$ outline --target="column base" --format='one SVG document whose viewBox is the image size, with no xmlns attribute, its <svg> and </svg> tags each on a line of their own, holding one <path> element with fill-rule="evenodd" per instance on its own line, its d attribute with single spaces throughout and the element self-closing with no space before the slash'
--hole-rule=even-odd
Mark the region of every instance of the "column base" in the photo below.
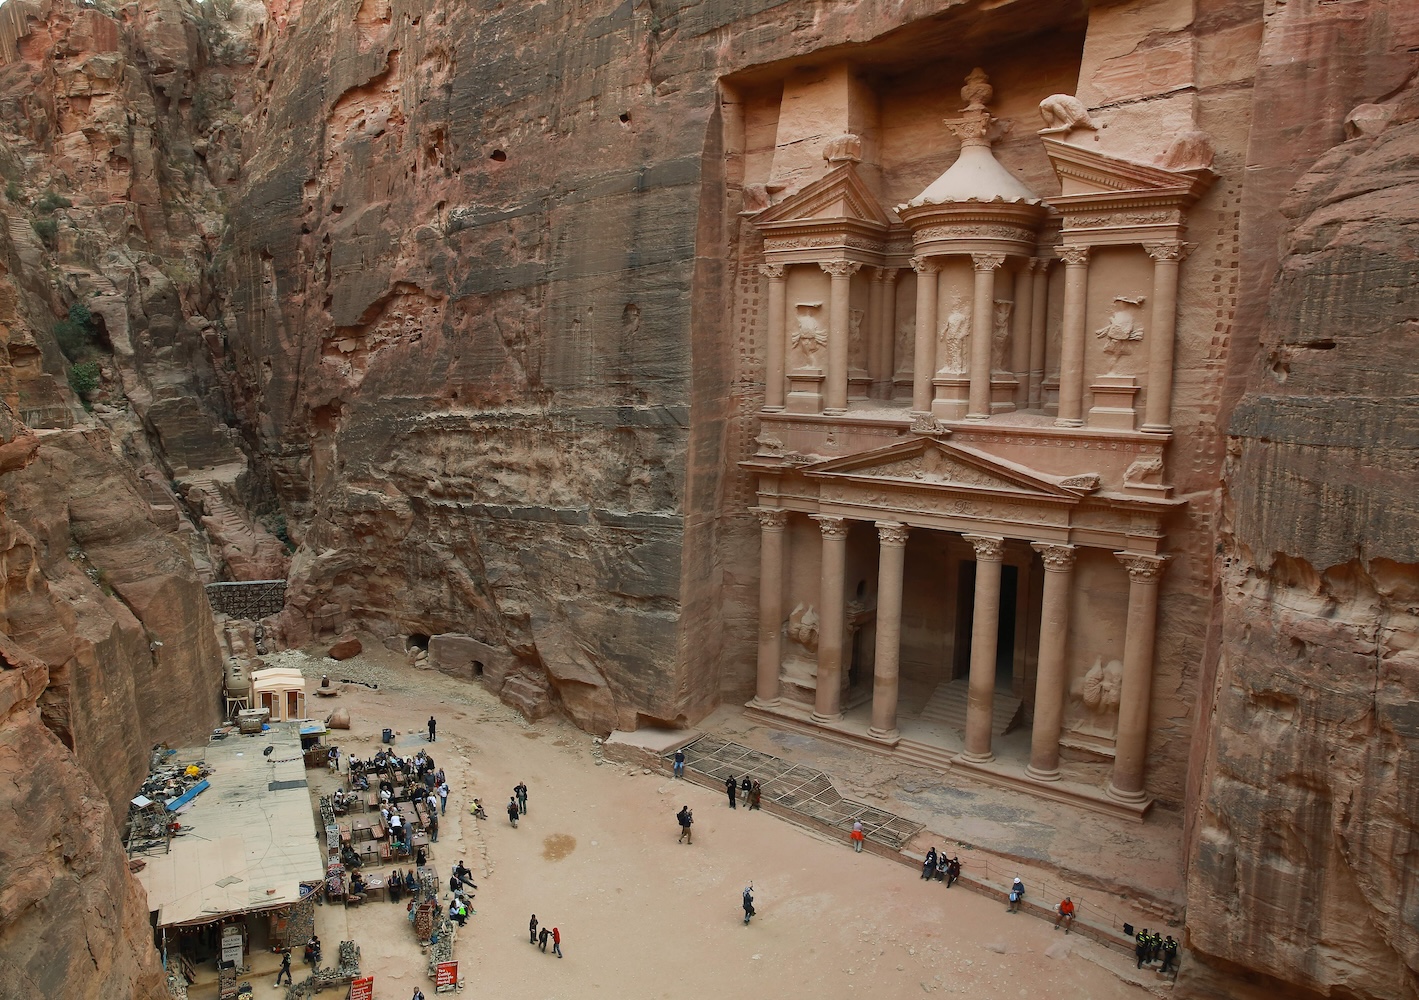
<svg viewBox="0 0 1419 1000">
<path fill-rule="evenodd" d="M 1079 427 L 1083 426 L 1083 420 L 1078 418 L 1057 418 L 1054 420 L 1054 425 L 1058 427 Z"/>
<path fill-rule="evenodd" d="M 761 699 L 757 695 L 745 706 L 763 710 L 770 710 L 778 707 L 781 702 L 781 697 L 776 697 L 772 699 Z"/>
<path fill-rule="evenodd" d="M 900 732 L 895 727 L 889 730 L 880 730 L 869 726 L 868 732 L 868 736 L 872 739 L 879 742 L 895 745 L 900 742 L 901 736 Z"/>
<path fill-rule="evenodd" d="M 775 413 L 785 411 L 785 405 L 765 405 L 760 412 L 766 412 Z"/>
<path fill-rule="evenodd" d="M 1121 802 L 1133 804 L 1141 803 L 1149 799 L 1145 791 L 1125 791 L 1117 788 L 1111 780 L 1106 787 L 1106 796 Z"/>
<path fill-rule="evenodd" d="M 1172 426 L 1168 424 L 1156 424 L 1144 423 L 1140 428 L 1141 432 L 1163 434 L 1171 434 L 1173 430 Z"/>
<path fill-rule="evenodd" d="M 967 413 L 964 419 L 968 421 L 984 421 L 989 419 L 990 414 L 986 413 Z"/>
<path fill-rule="evenodd" d="M 979 752 L 964 751 L 959 754 L 959 759 L 967 763 L 976 764 L 986 764 L 995 761 L 995 755 L 990 750 Z"/>
<path fill-rule="evenodd" d="M 1056 782 L 1060 781 L 1062 776 L 1060 771 L 1057 767 L 1049 770 L 1036 769 L 1032 764 L 1026 768 L 1026 775 L 1035 780 L 1043 782 Z"/>
<path fill-rule="evenodd" d="M 845 407 L 825 406 L 821 412 L 825 415 L 834 416 L 838 416 L 846 414 L 849 410 Z"/>
<path fill-rule="evenodd" d="M 830 714 L 821 714 L 815 710 L 810 716 L 811 721 L 817 723 L 826 725 L 840 723 L 843 717 L 841 712 Z"/>
</svg>

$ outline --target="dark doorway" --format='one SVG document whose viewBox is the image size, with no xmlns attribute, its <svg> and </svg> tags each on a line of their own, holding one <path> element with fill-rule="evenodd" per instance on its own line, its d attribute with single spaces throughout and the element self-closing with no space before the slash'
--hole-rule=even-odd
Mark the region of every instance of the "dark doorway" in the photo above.
<svg viewBox="0 0 1419 1000">
<path fill-rule="evenodd" d="M 997 631 L 996 674 L 997 688 L 1010 689 L 1013 681 L 1013 671 L 1019 577 L 1018 567 L 1004 564 L 1001 574 L 1000 611 Z M 976 563 L 972 561 L 962 561 L 959 566 L 957 586 L 956 622 L 951 679 L 969 677 L 975 591 Z"/>
</svg>

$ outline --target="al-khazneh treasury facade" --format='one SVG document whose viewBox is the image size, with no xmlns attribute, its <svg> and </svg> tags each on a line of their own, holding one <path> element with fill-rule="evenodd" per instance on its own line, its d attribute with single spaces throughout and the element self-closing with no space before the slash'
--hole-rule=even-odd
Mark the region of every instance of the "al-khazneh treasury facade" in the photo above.
<svg viewBox="0 0 1419 1000">
<path fill-rule="evenodd" d="M 1216 451 L 1178 445 L 1178 410 L 1188 411 L 1189 434 L 1209 434 L 1196 397 L 1179 402 L 1178 386 L 1203 382 L 1195 330 L 1179 330 L 1180 315 L 1193 308 L 1196 330 L 1214 323 L 1215 303 L 1179 298 L 1214 275 L 1192 275 L 1190 216 L 1218 185 L 1210 139 L 1184 121 L 1157 128 L 1151 157 L 1135 129 L 1121 153 L 1082 102 L 1064 94 L 1007 94 L 1034 122 L 1001 121 L 987 72 L 971 70 L 950 119 L 930 118 L 939 176 L 912 197 L 890 197 L 930 156 L 892 158 L 893 128 L 931 134 L 849 64 L 788 74 L 777 93 L 742 98 L 747 178 L 754 171 L 755 114 L 776 127 L 766 183 L 746 186 L 743 263 L 755 267 L 763 386 L 754 454 L 739 465 L 753 480 L 750 508 L 759 521 L 758 649 L 753 716 L 1109 813 L 1141 819 L 1151 804 L 1150 761 L 1163 756 L 1165 797 L 1177 801 L 1191 725 L 1187 676 L 1204 632 L 1205 527 L 1213 498 L 1179 496 L 1173 464 L 1182 455 L 1196 478 L 1221 475 Z M 806 110 L 815 128 L 839 124 L 843 131 L 820 144 L 821 163 L 795 162 L 791 132 Z M 1175 556 L 1191 547 L 1190 569 L 1163 604 Z M 1228 238 L 1212 210 L 1213 243 Z"/>
</svg>

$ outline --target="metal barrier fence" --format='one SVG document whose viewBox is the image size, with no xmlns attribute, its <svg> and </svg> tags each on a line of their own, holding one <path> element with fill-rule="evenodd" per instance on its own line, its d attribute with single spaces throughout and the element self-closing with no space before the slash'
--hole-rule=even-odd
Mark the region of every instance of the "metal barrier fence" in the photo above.
<svg viewBox="0 0 1419 1000">
<path fill-rule="evenodd" d="M 281 612 L 284 608 L 286 580 L 260 580 L 211 583 L 204 586 L 213 611 L 237 618 L 255 621 Z"/>
</svg>

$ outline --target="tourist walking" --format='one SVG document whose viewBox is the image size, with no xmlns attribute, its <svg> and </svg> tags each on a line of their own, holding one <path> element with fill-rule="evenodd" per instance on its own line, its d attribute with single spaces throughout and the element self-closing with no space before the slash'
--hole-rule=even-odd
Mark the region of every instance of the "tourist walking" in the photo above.
<svg viewBox="0 0 1419 1000">
<path fill-rule="evenodd" d="M 434 742 L 436 738 L 436 719 L 431 715 L 427 725 L 428 731 L 428 742 Z"/>
<path fill-rule="evenodd" d="M 539 945 L 541 952 L 546 953 L 548 941 L 551 936 L 551 932 L 549 928 L 543 927 L 537 936 L 537 940 L 534 943 Z"/>
<path fill-rule="evenodd" d="M 1018 912 L 1018 906 L 1025 893 L 1025 888 L 1021 879 L 1017 876 L 1013 881 L 1009 893 L 1008 913 Z"/>
<path fill-rule="evenodd" d="M 731 809 L 736 809 L 736 795 L 738 786 L 736 779 L 732 774 L 725 779 L 725 785 L 728 798 L 728 802 Z"/>
<path fill-rule="evenodd" d="M 861 821 L 858 820 L 854 822 L 850 836 L 856 853 L 861 853 L 865 837 Z"/>
<path fill-rule="evenodd" d="M 742 905 L 744 913 L 744 925 L 748 925 L 752 916 L 757 913 L 754 907 L 753 888 L 752 882 L 743 890 L 742 897 Z"/>
<path fill-rule="evenodd" d="M 431 843 L 437 843 L 439 836 L 439 815 L 437 811 L 431 809 L 428 820 L 427 827 L 429 838 Z"/>
<path fill-rule="evenodd" d="M 440 803 L 440 813 L 445 815 L 450 790 L 448 784 L 440 778 L 440 782 L 437 787 L 437 792 Z"/>
<path fill-rule="evenodd" d="M 275 986 L 279 987 L 281 984 L 281 979 L 284 974 L 286 978 L 287 985 L 291 985 L 292 981 L 291 964 L 291 953 L 289 947 L 283 951 L 282 962 L 278 974 Z"/>
<path fill-rule="evenodd" d="M 1067 895 L 1057 906 L 1057 917 L 1053 927 L 1058 928 L 1063 925 L 1066 935 L 1071 930 L 1075 917 L 1075 905 Z"/>
<path fill-rule="evenodd" d="M 563 957 L 560 947 L 561 938 L 560 933 L 558 928 L 554 926 L 552 932 L 553 951 L 559 959 Z"/>
<path fill-rule="evenodd" d="M 521 814 L 526 815 L 528 811 L 527 805 L 528 797 L 528 788 L 524 782 L 519 781 L 514 790 L 514 794 L 518 802 Z"/>
<path fill-rule="evenodd" d="M 683 775 L 685 762 L 685 755 L 683 749 L 680 749 L 675 752 L 674 757 L 673 773 L 675 778 L 679 779 L 683 779 Z"/>
<path fill-rule="evenodd" d="M 687 842 L 692 844 L 692 829 L 693 819 L 692 812 L 688 806 L 683 806 L 679 813 L 677 813 L 677 820 L 681 828 L 679 837 L 676 842 Z"/>
<path fill-rule="evenodd" d="M 511 797 L 506 808 L 511 824 L 515 828 L 518 824 L 518 820 L 520 813 L 519 807 L 515 797 Z"/>
<path fill-rule="evenodd" d="M 538 920 L 535 914 L 532 914 L 529 924 L 529 930 L 530 942 L 535 945 L 537 944 L 538 928 Z"/>
</svg>

